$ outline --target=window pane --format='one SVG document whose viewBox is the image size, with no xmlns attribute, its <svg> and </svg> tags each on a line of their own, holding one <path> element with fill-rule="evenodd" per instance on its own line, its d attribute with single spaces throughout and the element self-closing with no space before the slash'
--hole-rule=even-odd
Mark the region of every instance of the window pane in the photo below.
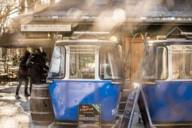
<svg viewBox="0 0 192 128">
<path fill-rule="evenodd" d="M 159 46 L 150 46 L 148 49 L 148 51 L 146 53 L 143 64 L 143 78 L 146 80 L 162 80 L 167 78 L 168 76 L 167 56 L 168 52 L 167 54 L 167 49 L 165 47 Z"/>
<path fill-rule="evenodd" d="M 181 77 L 182 72 L 182 68 L 183 62 L 182 63 L 183 59 L 182 50 L 182 46 L 173 46 L 172 49 L 172 67 L 173 79 L 180 79 Z"/>
<path fill-rule="evenodd" d="M 70 47 L 70 78 L 73 79 L 94 79 L 95 77 L 95 48 L 91 47 L 85 47 L 87 48 L 81 47 Z"/>
<path fill-rule="evenodd" d="M 156 59 L 157 57 L 156 64 L 157 62 L 156 69 L 157 79 L 162 79 L 160 80 L 168 78 L 168 68 L 167 64 L 168 66 L 167 58 L 168 56 L 167 51 L 165 47 L 158 47 L 157 50 L 157 54 Z"/>
<path fill-rule="evenodd" d="M 192 55 L 192 46 L 176 45 L 174 46 L 172 46 L 172 57 L 173 65 L 172 69 L 173 73 L 173 79 L 191 79 L 192 77 L 192 57 L 191 59 Z"/>
<path fill-rule="evenodd" d="M 155 70 L 155 60 L 156 56 L 155 58 L 156 54 L 156 48 L 154 46 L 150 46 L 146 52 L 143 64 L 143 75 L 144 79 L 148 79 L 146 80 L 151 79 L 155 79 L 155 73 L 156 75 Z"/>
<path fill-rule="evenodd" d="M 101 49 L 100 54 L 100 78 L 103 79 L 112 79 L 111 67 L 110 66 L 108 58 L 108 51 L 103 49 Z"/>
<path fill-rule="evenodd" d="M 54 48 L 51 61 L 50 69 L 48 75 L 48 79 L 59 78 L 64 78 L 65 68 L 65 51 L 64 47 L 54 47 Z"/>
<path fill-rule="evenodd" d="M 111 51 L 108 53 L 109 62 L 111 69 L 112 79 L 121 79 L 122 77 L 122 68 L 121 70 L 122 64 L 121 51 L 121 47 L 113 47 L 109 50 Z"/>
<path fill-rule="evenodd" d="M 121 47 L 116 47 L 116 46 L 114 47 L 110 46 L 112 47 L 105 48 L 101 48 L 100 53 L 100 78 L 103 79 L 121 79 L 122 77 L 122 69 L 121 71 L 122 64 L 121 51 Z"/>
</svg>

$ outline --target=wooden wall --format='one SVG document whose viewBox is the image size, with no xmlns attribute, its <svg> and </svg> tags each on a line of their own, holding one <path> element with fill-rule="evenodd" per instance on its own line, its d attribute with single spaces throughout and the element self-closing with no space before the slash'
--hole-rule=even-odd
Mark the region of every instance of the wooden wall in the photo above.
<svg viewBox="0 0 192 128">
<path fill-rule="evenodd" d="M 123 45 L 124 57 L 125 67 L 124 65 L 125 78 L 129 81 L 128 84 L 124 85 L 127 86 L 124 88 L 131 88 L 132 82 L 134 81 L 138 81 L 140 80 L 141 66 L 144 53 L 144 40 L 139 36 L 135 38 L 130 36 L 126 36 L 124 39 Z"/>
</svg>

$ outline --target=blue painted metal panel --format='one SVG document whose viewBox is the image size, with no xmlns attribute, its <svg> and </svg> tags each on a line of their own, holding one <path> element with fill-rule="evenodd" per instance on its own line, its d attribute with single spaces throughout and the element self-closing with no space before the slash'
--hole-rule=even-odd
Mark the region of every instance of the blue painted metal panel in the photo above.
<svg viewBox="0 0 192 128">
<path fill-rule="evenodd" d="M 101 105 L 101 117 L 102 121 L 113 121 L 117 113 L 117 108 L 120 92 L 120 88 L 118 85 L 114 85 L 109 81 L 81 81 L 73 80 L 75 81 L 69 80 L 56 80 L 58 81 L 53 81 L 53 83 L 49 85 L 49 90 L 51 98 L 51 100 L 54 112 L 55 119 L 59 121 L 77 121 L 78 117 L 78 108 L 79 104 L 97 104 Z"/>
<path fill-rule="evenodd" d="M 192 81 L 160 81 L 153 85 L 145 85 L 143 89 L 144 94 L 150 115 L 151 119 L 153 123 L 172 123 L 187 122 L 192 121 Z"/>
</svg>

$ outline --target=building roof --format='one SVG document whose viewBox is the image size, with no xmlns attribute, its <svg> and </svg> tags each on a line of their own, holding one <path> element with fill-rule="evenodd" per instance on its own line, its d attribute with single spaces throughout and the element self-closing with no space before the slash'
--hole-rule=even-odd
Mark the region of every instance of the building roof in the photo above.
<svg viewBox="0 0 192 128">
<path fill-rule="evenodd" d="M 129 21 L 139 21 L 154 22 L 158 21 L 163 22 L 174 22 L 172 21 L 181 22 L 192 22 L 192 1 L 190 0 L 172 0 L 172 3 L 167 0 L 161 0 L 161 2 L 153 0 L 95 0 L 95 1 L 91 3 L 86 0 L 62 0 L 62 1 L 39 12 L 34 15 L 34 20 L 38 21 L 49 20 L 83 20 L 94 20 L 100 16 L 101 15 L 105 14 L 106 17 L 112 17 L 114 12 L 116 9 L 120 9 L 124 10 L 126 17 Z"/>
</svg>

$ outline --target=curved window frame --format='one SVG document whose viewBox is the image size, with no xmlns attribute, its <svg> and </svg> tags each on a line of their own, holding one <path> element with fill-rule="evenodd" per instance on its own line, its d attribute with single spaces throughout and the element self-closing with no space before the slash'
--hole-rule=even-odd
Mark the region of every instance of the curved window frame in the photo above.
<svg viewBox="0 0 192 128">
<path fill-rule="evenodd" d="M 66 74 L 64 79 L 67 80 L 99 80 L 99 76 L 98 74 L 99 70 L 98 66 L 99 68 L 99 48 L 100 47 L 91 45 L 89 46 L 94 47 L 95 51 L 93 52 L 95 57 L 95 67 L 94 78 L 89 78 L 91 79 L 87 78 L 88 79 L 84 78 L 86 79 L 80 78 L 70 78 L 70 60 L 71 62 L 70 53 L 70 48 L 71 46 L 73 47 L 74 45 L 67 45 L 69 46 L 65 46 L 66 50 Z M 81 47 L 84 45 L 76 45 L 76 47 L 81 46 Z M 88 46 L 90 45 L 85 45 Z"/>
<path fill-rule="evenodd" d="M 145 50 L 145 55 L 143 59 L 143 64 L 142 64 L 142 68 L 143 70 L 142 70 L 143 79 L 144 81 L 150 81 L 150 82 L 156 81 L 156 80 L 167 80 L 169 78 L 169 60 L 168 59 L 169 59 L 169 50 L 168 50 L 168 47 L 166 45 L 161 45 L 161 44 L 148 44 L 149 46 L 147 47 L 147 49 Z M 158 58 L 157 58 L 158 57 L 158 50 L 157 51 L 158 47 L 161 47 L 164 48 L 166 51 L 165 52 L 166 52 L 166 55 L 165 55 L 165 62 L 166 62 L 166 65 L 165 66 L 166 66 L 166 68 L 165 67 L 166 71 L 165 71 L 166 73 L 165 74 L 166 74 L 166 77 L 163 78 L 158 78 L 159 77 L 159 75 L 162 76 L 159 73 L 158 65 L 160 65 L 158 64 Z M 156 49 L 155 52 L 152 53 L 150 53 L 153 56 L 155 57 L 153 59 L 155 60 L 153 61 L 154 63 L 151 63 L 151 64 L 145 61 L 148 61 L 149 58 L 151 60 L 151 57 L 148 58 L 145 58 L 147 57 L 146 54 L 149 54 L 148 52 L 149 52 L 149 49 L 150 47 L 154 47 Z M 147 70 L 151 70 L 152 67 L 150 66 L 155 63 L 154 67 L 153 67 L 154 68 L 154 74 L 152 76 L 149 76 L 149 77 L 145 77 L 148 76 L 146 74 L 143 74 L 143 72 L 147 69 L 145 67 L 143 67 L 144 65 L 147 65 L 150 69 Z M 163 72 L 164 68 L 163 68 L 164 65 L 163 65 L 164 64 L 163 61 L 162 62 L 163 63 L 162 65 L 162 69 L 161 72 Z M 155 53 L 155 56 L 154 56 L 154 53 Z M 164 60 L 163 58 L 161 60 Z M 162 56 L 163 57 L 163 56 Z"/>
<path fill-rule="evenodd" d="M 112 71 L 113 73 L 112 69 L 112 65 L 110 64 L 109 55 L 111 48 L 113 48 L 113 47 L 118 45 L 113 45 L 115 46 L 108 46 L 110 47 L 106 48 L 106 51 L 107 55 L 105 54 L 108 61 L 108 63 L 110 70 L 111 76 L 110 77 L 112 78 L 106 78 L 102 77 L 101 71 L 102 67 L 101 68 L 102 63 L 101 65 L 101 59 L 102 59 L 101 55 L 103 55 L 101 51 L 102 51 L 102 46 L 99 50 L 99 66 L 98 70 L 99 74 L 99 78 L 102 80 L 121 80 L 122 78 L 123 77 L 119 75 L 118 77 L 120 78 L 113 78 L 113 74 Z M 120 74 L 122 75 L 122 66 L 116 66 L 119 74 L 120 71 L 121 73 Z M 123 51 L 119 51 L 120 55 L 123 54 L 121 52 Z M 120 57 L 120 60 L 122 60 L 122 56 L 118 56 Z M 121 46 L 122 45 L 120 45 L 117 46 Z M 122 62 L 123 61 L 119 62 L 122 63 Z M 118 50 L 120 50 L 119 48 Z"/>
<path fill-rule="evenodd" d="M 179 80 L 188 80 L 192 78 L 192 74 L 190 78 L 188 78 L 186 77 L 190 77 L 186 75 L 186 68 L 185 70 L 186 64 L 186 60 L 187 60 L 185 55 L 186 55 L 187 52 L 184 50 L 188 50 L 182 47 L 192 46 L 188 44 L 182 44 L 182 43 L 180 44 L 172 45 L 168 46 L 169 52 L 169 61 L 170 59 L 169 66 L 169 76 L 168 80 L 176 81 Z M 173 49 L 173 46 L 177 46 L 181 49 L 179 50 L 178 50 L 179 52 L 181 57 L 179 61 L 183 63 L 178 63 L 178 64 L 180 68 L 179 67 L 179 72 L 178 74 L 174 74 L 177 72 L 175 71 L 177 70 L 173 69 L 173 62 L 174 64 L 173 55 L 175 52 L 176 54 L 178 49 Z M 176 50 L 177 51 L 173 51 L 175 50 Z M 192 52 L 188 52 L 191 53 L 192 53 Z M 175 60 L 177 60 L 176 58 Z M 176 76 L 177 75 L 179 76 Z"/>
<path fill-rule="evenodd" d="M 51 57 L 50 69 L 49 70 L 47 79 L 49 80 L 58 79 L 63 79 L 65 77 L 66 73 L 66 50 L 64 46 L 55 46 L 53 50 L 52 59 Z M 61 63 L 61 59 L 60 62 L 59 69 L 58 69 L 60 72 L 62 67 L 63 69 L 63 70 L 61 74 L 57 73 L 60 75 L 54 76 L 53 76 L 54 75 L 49 73 L 53 73 L 51 70 L 54 62 L 55 64 L 55 61 L 53 61 L 54 57 L 53 57 L 55 52 L 54 51 L 56 48 L 60 48 L 60 58 L 61 56 L 63 61 Z M 50 74 L 51 76 L 49 76 Z"/>
</svg>

